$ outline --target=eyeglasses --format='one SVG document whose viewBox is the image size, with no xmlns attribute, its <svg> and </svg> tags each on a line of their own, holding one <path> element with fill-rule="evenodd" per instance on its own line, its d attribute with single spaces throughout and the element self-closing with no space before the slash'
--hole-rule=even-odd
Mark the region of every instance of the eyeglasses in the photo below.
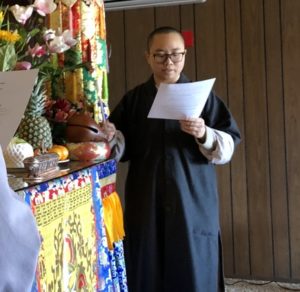
<svg viewBox="0 0 300 292">
<path fill-rule="evenodd" d="M 154 61 L 159 64 L 164 63 L 170 58 L 170 59 L 173 63 L 177 63 L 182 61 L 183 57 L 186 53 L 186 51 L 182 52 L 176 52 L 168 54 L 166 53 L 159 53 L 153 54 Z"/>
</svg>

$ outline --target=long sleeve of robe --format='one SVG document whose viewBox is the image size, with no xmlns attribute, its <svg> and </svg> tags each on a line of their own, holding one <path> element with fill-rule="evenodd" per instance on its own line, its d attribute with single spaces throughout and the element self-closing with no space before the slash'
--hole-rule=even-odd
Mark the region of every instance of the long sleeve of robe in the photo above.
<svg viewBox="0 0 300 292">
<path fill-rule="evenodd" d="M 122 160 L 129 161 L 129 167 L 125 190 L 125 251 L 129 290 L 133 292 L 175 292 L 179 291 L 200 292 L 214 292 L 223 290 L 222 260 L 220 238 L 218 195 L 214 160 L 223 164 L 231 158 L 218 157 L 218 149 L 214 153 L 198 145 L 193 136 L 181 131 L 179 121 L 146 118 L 155 97 L 157 90 L 152 76 L 147 82 L 138 86 L 126 94 L 111 114 L 109 118 L 124 135 L 125 139 L 125 150 Z M 230 137 L 231 145 L 226 145 L 233 150 L 240 140 L 239 130 L 230 112 L 220 98 L 211 93 L 201 115 L 207 125 L 217 135 L 218 131 Z M 178 82 L 190 82 L 183 74 Z M 217 141 L 222 148 L 222 141 L 219 136 Z"/>
<path fill-rule="evenodd" d="M 31 290 L 35 275 L 37 261 L 40 245 L 40 237 L 37 228 L 35 219 L 29 206 L 9 187 L 5 163 L 3 156 L 1 146 L 0 148 L 0 291 L 11 292 L 26 292 Z"/>
</svg>

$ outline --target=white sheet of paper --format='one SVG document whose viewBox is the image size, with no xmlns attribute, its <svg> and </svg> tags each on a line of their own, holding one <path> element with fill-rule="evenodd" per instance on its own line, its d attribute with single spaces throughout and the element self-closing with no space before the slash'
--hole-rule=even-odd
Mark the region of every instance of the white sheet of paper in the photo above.
<svg viewBox="0 0 300 292">
<path fill-rule="evenodd" d="M 212 89 L 214 83 L 216 79 L 212 78 L 206 80 L 188 83 L 164 84 L 165 83 L 160 84 L 159 88 L 154 101 L 148 115 L 148 118 L 171 119 L 180 120 L 188 118 L 194 118 L 199 117 L 204 107 L 208 97 Z"/>
<path fill-rule="evenodd" d="M 0 72 L 0 143 L 4 151 L 13 137 L 23 116 L 25 110 L 33 89 L 34 84 L 38 73 L 38 69 L 32 69 L 34 70 L 14 71 Z"/>
</svg>

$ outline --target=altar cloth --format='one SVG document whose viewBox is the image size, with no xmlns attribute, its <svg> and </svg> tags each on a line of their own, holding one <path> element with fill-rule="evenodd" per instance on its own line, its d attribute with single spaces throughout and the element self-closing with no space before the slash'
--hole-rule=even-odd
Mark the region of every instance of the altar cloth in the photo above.
<svg viewBox="0 0 300 292">
<path fill-rule="evenodd" d="M 42 239 L 42 243 L 39 255 L 35 281 L 31 291 L 127 291 L 126 272 L 122 240 L 113 243 L 113 248 L 109 250 L 104 220 L 102 197 L 103 190 L 113 192 L 115 188 L 106 186 L 115 184 L 116 174 L 116 160 L 109 160 L 55 179 L 29 187 L 17 192 L 29 205 L 37 221 L 38 229 Z"/>
</svg>

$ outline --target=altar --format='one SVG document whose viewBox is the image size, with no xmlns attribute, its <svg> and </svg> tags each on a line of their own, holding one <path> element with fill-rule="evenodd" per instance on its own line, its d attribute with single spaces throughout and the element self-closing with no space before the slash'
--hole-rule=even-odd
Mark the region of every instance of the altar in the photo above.
<svg viewBox="0 0 300 292">
<path fill-rule="evenodd" d="M 36 220 L 42 241 L 36 272 L 35 280 L 32 291 L 127 291 L 126 273 L 122 239 L 122 215 L 120 211 L 120 203 L 115 189 L 117 164 L 115 160 L 108 160 L 100 163 L 84 162 L 70 162 L 62 166 L 58 175 L 38 183 L 26 182 L 22 176 L 9 174 L 9 182 L 11 186 L 25 201 L 31 208 Z"/>
</svg>

